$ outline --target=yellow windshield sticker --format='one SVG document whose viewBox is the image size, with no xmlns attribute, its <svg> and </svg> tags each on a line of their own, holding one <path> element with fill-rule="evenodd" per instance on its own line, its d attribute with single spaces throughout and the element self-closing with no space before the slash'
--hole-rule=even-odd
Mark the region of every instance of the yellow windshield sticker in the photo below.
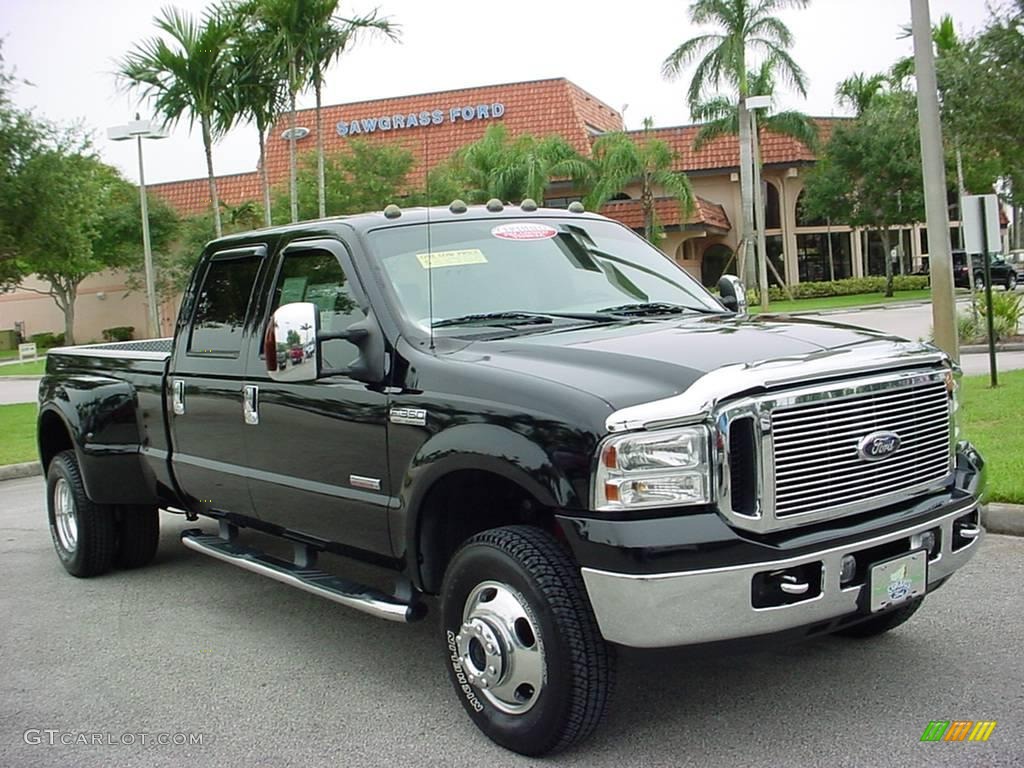
<svg viewBox="0 0 1024 768">
<path fill-rule="evenodd" d="M 424 269 L 487 263 L 487 260 L 482 251 L 478 249 L 465 249 L 461 250 L 441 251 L 419 253 L 415 256 Z"/>
</svg>

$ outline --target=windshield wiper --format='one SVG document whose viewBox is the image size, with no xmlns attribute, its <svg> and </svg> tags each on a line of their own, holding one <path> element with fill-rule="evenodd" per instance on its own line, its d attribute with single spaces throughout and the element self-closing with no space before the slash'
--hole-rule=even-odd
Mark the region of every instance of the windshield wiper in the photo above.
<svg viewBox="0 0 1024 768">
<path fill-rule="evenodd" d="M 574 313 L 511 311 L 477 313 L 439 320 L 432 323 L 434 328 L 464 325 L 503 325 L 507 326 L 549 324 L 555 319 L 570 319 L 594 322 L 607 322 L 609 319 L 606 314 L 596 313 Z"/>
<path fill-rule="evenodd" d="M 660 302 L 644 302 L 627 304 L 605 308 L 597 311 L 601 313 L 624 315 L 643 315 L 676 314 L 691 312 L 706 314 L 721 314 L 718 310 L 701 307 L 696 307 Z"/>
</svg>

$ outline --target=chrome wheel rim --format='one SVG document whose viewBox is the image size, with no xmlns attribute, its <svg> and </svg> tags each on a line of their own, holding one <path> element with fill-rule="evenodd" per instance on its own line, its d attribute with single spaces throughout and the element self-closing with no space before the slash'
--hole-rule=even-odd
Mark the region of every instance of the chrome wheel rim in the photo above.
<svg viewBox="0 0 1024 768">
<path fill-rule="evenodd" d="M 527 713 L 538 700 L 545 684 L 546 670 L 543 645 L 538 626 L 523 597 L 507 585 L 492 580 L 476 585 L 467 598 L 463 613 L 463 622 L 456 640 L 460 660 L 468 681 L 485 699 L 502 712 L 517 715 Z"/>
<path fill-rule="evenodd" d="M 55 520 L 55 526 L 58 538 L 62 547 L 72 553 L 76 547 L 78 530 L 76 510 L 71 485 L 63 478 L 59 478 L 55 486 L 53 493 Z"/>
</svg>

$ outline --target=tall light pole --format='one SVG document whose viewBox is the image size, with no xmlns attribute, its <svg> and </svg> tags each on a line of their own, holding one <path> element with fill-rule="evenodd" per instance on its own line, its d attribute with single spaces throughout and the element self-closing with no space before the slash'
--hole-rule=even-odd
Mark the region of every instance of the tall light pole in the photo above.
<svg viewBox="0 0 1024 768">
<path fill-rule="evenodd" d="M 956 327 L 952 263 L 950 250 L 946 184 L 931 27 L 928 0 L 910 0 L 917 86 L 917 96 L 929 253 L 929 262 L 932 302 L 933 325 L 936 344 L 955 360 L 959 361 L 959 345 Z"/>
<path fill-rule="evenodd" d="M 745 104 L 750 117 L 754 194 L 754 220 L 756 229 L 758 290 L 761 310 L 766 310 L 769 306 L 766 239 L 765 232 L 765 215 L 761 175 L 761 161 L 756 113 L 758 109 L 768 109 L 771 105 L 772 98 L 766 95 L 746 97 Z"/>
<path fill-rule="evenodd" d="M 153 338 L 160 336 L 161 332 L 155 290 L 155 277 L 150 239 L 148 209 L 143 160 L 142 139 L 164 139 L 168 134 L 150 120 L 141 120 L 136 113 L 136 119 L 126 124 L 110 127 L 107 132 L 109 139 L 115 141 L 136 140 L 138 152 L 140 201 L 143 239 L 145 277 L 148 315 L 148 337 Z"/>
</svg>

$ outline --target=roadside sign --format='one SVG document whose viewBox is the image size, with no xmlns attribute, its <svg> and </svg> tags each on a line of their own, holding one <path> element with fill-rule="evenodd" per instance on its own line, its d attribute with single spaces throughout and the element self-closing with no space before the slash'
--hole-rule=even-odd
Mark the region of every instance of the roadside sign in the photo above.
<svg viewBox="0 0 1024 768">
<path fill-rule="evenodd" d="M 966 196 L 962 197 L 962 220 L 965 248 L 968 254 L 985 254 L 1000 251 L 999 213 L 997 196 L 993 194 Z"/>
<path fill-rule="evenodd" d="M 19 360 L 33 359 L 37 359 L 37 347 L 35 343 L 22 343 L 18 345 Z"/>
</svg>

